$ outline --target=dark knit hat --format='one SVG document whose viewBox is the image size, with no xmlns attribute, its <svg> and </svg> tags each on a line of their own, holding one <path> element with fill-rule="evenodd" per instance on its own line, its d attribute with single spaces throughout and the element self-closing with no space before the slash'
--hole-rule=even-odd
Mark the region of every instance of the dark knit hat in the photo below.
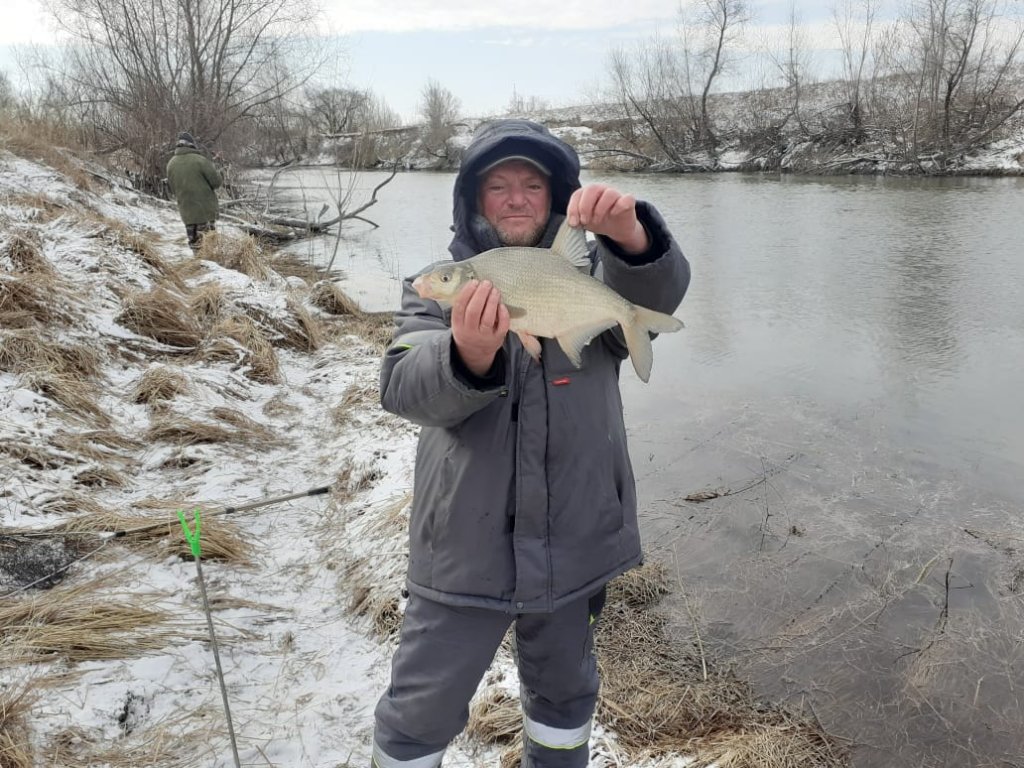
<svg viewBox="0 0 1024 768">
<path fill-rule="evenodd" d="M 177 139 L 177 146 L 185 146 L 195 148 L 196 144 L 195 140 L 190 132 L 184 131 L 179 133 Z"/>
</svg>

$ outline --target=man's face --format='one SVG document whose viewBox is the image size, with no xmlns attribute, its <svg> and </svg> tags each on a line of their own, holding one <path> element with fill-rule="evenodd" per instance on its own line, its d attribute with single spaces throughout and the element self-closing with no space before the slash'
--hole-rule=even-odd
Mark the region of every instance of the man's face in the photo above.
<svg viewBox="0 0 1024 768">
<path fill-rule="evenodd" d="M 512 160 L 493 168 L 482 178 L 479 195 L 479 208 L 482 215 L 496 230 L 502 243 L 507 246 L 535 246 L 539 241 L 546 226 L 550 210 L 550 185 L 547 177 L 533 165 L 524 161 Z"/>
</svg>

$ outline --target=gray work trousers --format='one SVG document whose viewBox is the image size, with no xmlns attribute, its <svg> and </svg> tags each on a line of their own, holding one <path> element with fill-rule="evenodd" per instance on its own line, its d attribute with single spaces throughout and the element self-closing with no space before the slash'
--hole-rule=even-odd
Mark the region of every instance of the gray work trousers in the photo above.
<svg viewBox="0 0 1024 768">
<path fill-rule="evenodd" d="M 469 703 L 511 623 L 515 621 L 516 645 L 524 723 L 523 768 L 584 768 L 589 762 L 589 735 L 599 687 L 597 667 L 593 651 L 593 628 L 604 602 L 604 588 L 596 596 L 574 602 L 553 613 L 512 615 L 485 609 L 452 607 L 411 594 L 402 625 L 399 647 L 392 660 L 392 683 L 380 699 L 375 711 L 374 768 L 434 768 L 440 765 L 449 742 L 465 728 L 469 715 Z"/>
</svg>

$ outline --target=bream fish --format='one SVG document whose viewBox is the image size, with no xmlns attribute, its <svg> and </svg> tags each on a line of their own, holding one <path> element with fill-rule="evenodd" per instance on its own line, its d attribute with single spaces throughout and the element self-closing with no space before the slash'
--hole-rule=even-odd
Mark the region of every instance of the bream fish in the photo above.
<svg viewBox="0 0 1024 768">
<path fill-rule="evenodd" d="M 504 247 L 488 250 L 466 260 L 439 265 L 418 277 L 412 284 L 420 297 L 451 303 L 466 282 L 488 280 L 498 289 L 510 315 L 510 329 L 518 335 L 525 349 L 539 362 L 541 351 L 539 337 L 554 338 L 575 367 L 581 366 L 583 349 L 593 338 L 616 325 L 621 327 L 634 369 L 642 381 L 648 382 L 653 361 L 650 333 L 677 332 L 684 324 L 673 316 L 635 305 L 589 274 L 591 264 L 585 231 L 563 222 L 550 249 L 533 247 Z"/>
</svg>

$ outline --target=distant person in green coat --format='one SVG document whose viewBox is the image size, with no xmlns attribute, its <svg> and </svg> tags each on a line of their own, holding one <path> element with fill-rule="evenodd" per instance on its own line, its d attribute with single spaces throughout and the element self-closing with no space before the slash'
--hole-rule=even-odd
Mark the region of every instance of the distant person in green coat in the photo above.
<svg viewBox="0 0 1024 768">
<path fill-rule="evenodd" d="M 167 180 L 176 199 L 180 215 L 185 225 L 190 249 L 198 250 L 203 233 L 214 230 L 218 212 L 218 200 L 215 190 L 222 185 L 222 177 L 210 159 L 200 152 L 191 133 L 183 132 L 178 135 L 175 151 L 166 168 Z"/>
</svg>

